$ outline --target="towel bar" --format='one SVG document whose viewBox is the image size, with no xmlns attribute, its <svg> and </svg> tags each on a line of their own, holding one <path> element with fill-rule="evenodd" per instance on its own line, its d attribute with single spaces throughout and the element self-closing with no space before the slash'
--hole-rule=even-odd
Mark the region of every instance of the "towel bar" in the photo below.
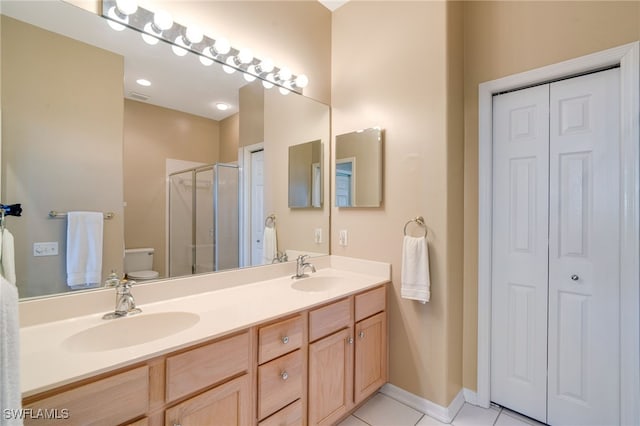
<svg viewBox="0 0 640 426">
<path fill-rule="evenodd" d="M 423 228 L 424 228 L 424 237 L 426 238 L 428 232 L 427 227 L 422 216 L 419 216 L 406 222 L 404 226 L 404 235 L 407 236 L 407 228 L 410 223 L 414 222 L 416 223 Z"/>
<path fill-rule="evenodd" d="M 47 214 L 51 218 L 63 218 L 67 216 L 67 212 L 60 212 L 52 210 Z M 108 220 L 112 219 L 115 215 L 115 213 L 111 212 L 105 212 L 104 215 L 104 220 Z"/>
</svg>

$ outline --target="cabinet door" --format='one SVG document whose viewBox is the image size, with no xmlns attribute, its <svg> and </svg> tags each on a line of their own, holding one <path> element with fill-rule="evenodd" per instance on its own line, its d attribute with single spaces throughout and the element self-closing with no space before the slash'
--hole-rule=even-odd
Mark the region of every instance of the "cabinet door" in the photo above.
<svg viewBox="0 0 640 426">
<path fill-rule="evenodd" d="M 248 375 L 244 375 L 192 398 L 165 411 L 165 426 L 173 426 L 177 425 L 184 426 L 214 425 L 215 424 L 233 426 L 231 425 L 242 426 L 250 424 L 251 410 L 250 380 Z"/>
<path fill-rule="evenodd" d="M 353 405 L 353 328 L 349 327 L 309 345 L 309 382 L 308 405 L 308 417 L 310 425 L 319 425 L 332 424 L 346 413 Z"/>
<path fill-rule="evenodd" d="M 355 403 L 357 404 L 373 393 L 387 381 L 387 328 L 386 313 L 382 312 L 374 316 L 356 324 L 355 348 L 355 366 L 354 395 Z"/>
</svg>

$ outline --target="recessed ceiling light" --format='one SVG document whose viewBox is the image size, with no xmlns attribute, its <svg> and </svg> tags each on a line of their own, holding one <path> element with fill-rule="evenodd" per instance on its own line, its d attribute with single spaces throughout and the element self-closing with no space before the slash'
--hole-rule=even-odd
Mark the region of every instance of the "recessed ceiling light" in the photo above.
<svg viewBox="0 0 640 426">
<path fill-rule="evenodd" d="M 229 109 L 229 105 L 224 103 L 216 103 L 216 108 L 221 111 L 225 111 Z"/>
<path fill-rule="evenodd" d="M 151 85 L 151 82 L 149 80 L 143 79 L 139 79 L 135 81 L 140 85 L 146 87 Z"/>
</svg>

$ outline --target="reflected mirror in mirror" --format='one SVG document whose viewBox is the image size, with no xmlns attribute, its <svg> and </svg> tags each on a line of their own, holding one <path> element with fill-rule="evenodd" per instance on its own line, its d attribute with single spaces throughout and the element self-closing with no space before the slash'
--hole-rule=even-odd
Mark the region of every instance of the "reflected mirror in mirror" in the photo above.
<svg viewBox="0 0 640 426">
<path fill-rule="evenodd" d="M 382 130 L 378 128 L 370 128 L 336 136 L 335 185 L 335 207 L 379 207 L 382 202 Z"/>
<path fill-rule="evenodd" d="M 175 56 L 166 42 L 149 47 L 134 30 L 112 31 L 104 18 L 62 1 L 2 1 L 1 33 L 2 125 L 2 203 L 22 203 L 22 217 L 8 217 L 5 226 L 14 235 L 17 283 L 21 298 L 68 292 L 67 217 L 49 218 L 49 211 L 69 212 L 74 211 L 114 212 L 113 218 L 103 221 L 102 260 L 96 286 L 105 282 L 111 271 L 129 274 L 137 280 L 172 277 L 271 263 L 265 259 L 262 244 L 266 216 L 273 214 L 277 217 L 277 251 L 295 259 L 296 253 L 329 254 L 328 242 L 316 243 L 313 232 L 320 227 L 328 236 L 329 212 L 301 215 L 290 211 L 284 187 L 289 183 L 285 164 L 288 147 L 302 140 L 329 141 L 329 107 L 299 94 L 282 95 L 276 90 L 265 90 L 258 80 L 249 84 L 240 73 L 226 74 L 218 64 L 204 66 L 197 55 Z M 144 77 L 152 86 L 140 86 L 135 82 Z M 229 107 L 224 112 L 214 107 L 219 102 Z M 323 173 L 324 185 L 328 185 L 328 173 Z"/>
<path fill-rule="evenodd" d="M 322 193 L 323 189 L 322 178 L 322 145 L 320 140 L 290 146 L 288 156 L 289 178 L 288 182 L 289 204 L 289 208 L 322 208 Z"/>
</svg>

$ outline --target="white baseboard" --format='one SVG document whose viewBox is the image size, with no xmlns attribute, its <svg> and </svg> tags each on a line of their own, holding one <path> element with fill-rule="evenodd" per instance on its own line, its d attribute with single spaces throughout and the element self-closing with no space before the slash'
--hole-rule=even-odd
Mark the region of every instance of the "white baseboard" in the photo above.
<svg viewBox="0 0 640 426">
<path fill-rule="evenodd" d="M 464 400 L 468 403 L 474 405 L 479 406 L 477 395 L 477 392 L 466 388 L 463 388 Z M 485 407 L 483 408 L 487 408 L 489 407 Z"/>
<path fill-rule="evenodd" d="M 408 406 L 426 414 L 444 423 L 450 423 L 462 407 L 465 401 L 465 395 L 462 389 L 448 407 L 444 407 L 404 390 L 387 382 L 380 390 L 380 392 Z"/>
</svg>

